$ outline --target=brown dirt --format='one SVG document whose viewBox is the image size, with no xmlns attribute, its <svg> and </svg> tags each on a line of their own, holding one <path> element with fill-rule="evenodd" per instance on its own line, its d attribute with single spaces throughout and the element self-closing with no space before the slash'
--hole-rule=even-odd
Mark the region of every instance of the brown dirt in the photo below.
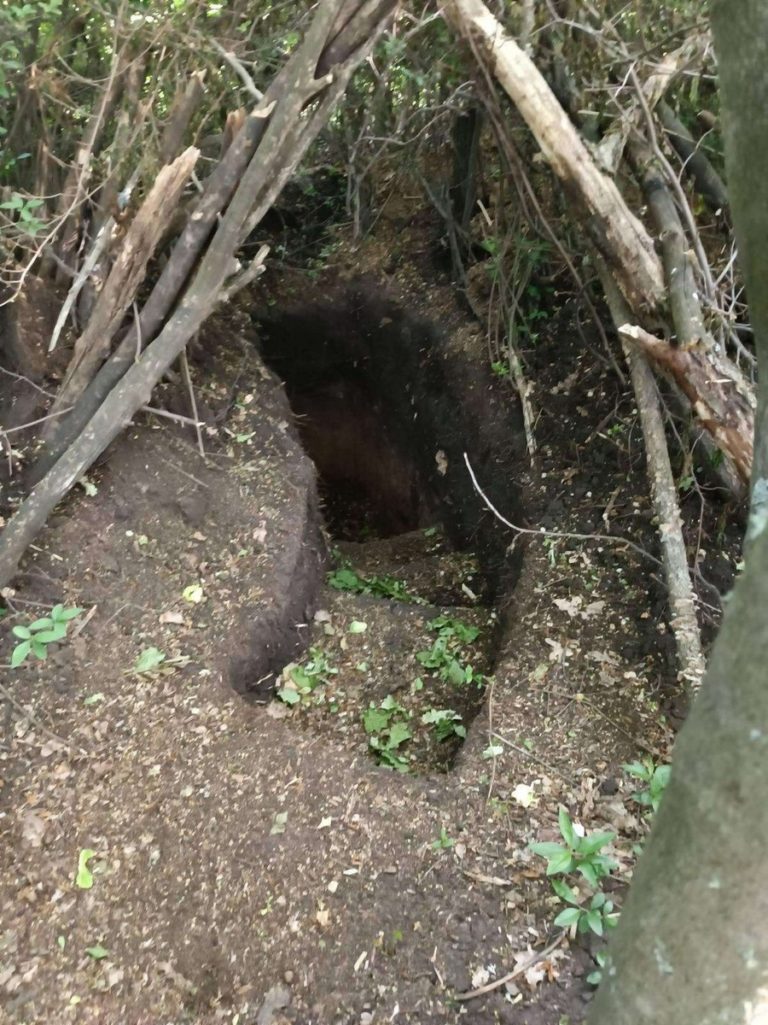
<svg viewBox="0 0 768 1025">
<path fill-rule="evenodd" d="M 8 600 L 11 626 L 60 600 L 94 610 L 79 634 L 44 662 L 5 675 L 0 802 L 0 1015 L 11 1023 L 166 1023 L 373 1025 L 384 1022 L 549 1025 L 582 1021 L 591 990 L 582 977 L 594 967 L 587 942 L 565 940 L 544 962 L 487 995 L 461 1001 L 459 995 L 502 976 L 554 936 L 555 903 L 529 840 L 554 839 L 560 803 L 588 829 L 615 828 L 619 903 L 644 826 L 619 763 L 648 749 L 665 759 L 670 739 L 657 703 L 670 694 L 662 596 L 652 568 L 624 546 L 563 539 L 515 546 L 519 582 L 497 607 L 501 625 L 490 653 L 494 679 L 452 772 L 408 776 L 375 767 L 359 731 L 301 728 L 298 716 L 269 698 L 275 673 L 308 642 L 313 613 L 327 603 L 318 589 L 325 558 L 315 500 L 314 469 L 301 451 L 284 396 L 272 375 L 219 322 L 204 341 L 218 367 L 201 398 L 210 415 L 205 459 L 175 425 L 147 420 L 128 432 L 93 478 L 98 494 L 74 496 L 47 529 Z M 610 531 L 655 550 L 630 403 L 619 410 L 623 434 L 594 434 L 594 426 L 616 406 L 616 384 L 554 322 L 549 346 L 533 354 L 542 461 L 536 472 L 518 468 L 528 522 L 566 531 Z M 336 655 L 349 671 L 359 643 L 375 669 L 373 691 L 358 694 L 360 706 L 412 678 L 404 637 L 414 628 L 413 646 L 422 644 L 425 612 L 416 606 L 401 615 L 411 626 L 390 634 L 383 624 L 400 615 L 378 601 L 338 597 L 329 612 Z M 485 360 L 483 340 L 440 286 L 423 284 L 418 308 L 439 318 L 464 359 Z M 412 303 L 420 287 L 413 267 L 388 283 L 396 302 Z M 131 672 L 140 653 L 151 645 L 167 653 L 168 662 L 151 675 Z M 75 885 L 78 853 L 94 849 L 92 889 Z M 437 573 L 429 600 L 444 600 L 462 579 Z M 368 567 L 395 572 L 397 562 L 366 546 Z M 429 573 L 416 557 L 410 579 L 428 588 Z M 351 616 L 367 622 L 365 635 L 348 636 Z M 264 704 L 247 703 L 234 691 L 254 688 Z M 202 602 L 183 599 L 190 584 L 202 586 Z M 98 943 L 109 953 L 99 960 L 86 953 Z"/>
</svg>

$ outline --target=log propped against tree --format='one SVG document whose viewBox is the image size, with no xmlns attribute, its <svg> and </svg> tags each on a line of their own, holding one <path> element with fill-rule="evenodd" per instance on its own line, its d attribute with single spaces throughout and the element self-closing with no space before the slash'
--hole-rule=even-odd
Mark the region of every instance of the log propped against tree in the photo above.
<svg viewBox="0 0 768 1025">
<path fill-rule="evenodd" d="M 56 445 L 56 459 L 7 524 L 0 539 L 0 587 L 9 583 L 28 544 L 43 526 L 53 508 L 148 400 L 153 389 L 218 303 L 259 272 L 264 253 L 239 275 L 235 253 L 272 205 L 342 95 L 353 72 L 393 14 L 396 0 L 325 0 L 318 7 L 304 37 L 228 150 L 182 235 L 144 309 L 135 332 L 136 348 L 129 328 L 99 385 L 81 396 L 86 405 L 69 413 L 77 430 L 67 432 L 65 419 L 61 429 L 65 443 Z M 106 340 L 119 326 L 120 318 L 133 298 L 156 239 L 149 222 L 157 204 L 151 191 L 140 214 L 143 241 L 136 253 L 126 247 L 112 271 L 122 288 L 112 287 L 108 278 L 98 332 L 85 332 L 76 353 L 76 363 L 66 385 L 70 398 L 78 398 L 106 353 Z M 189 151 L 164 172 L 165 178 L 155 189 L 172 184 L 177 196 L 194 162 L 195 151 Z"/>
</svg>

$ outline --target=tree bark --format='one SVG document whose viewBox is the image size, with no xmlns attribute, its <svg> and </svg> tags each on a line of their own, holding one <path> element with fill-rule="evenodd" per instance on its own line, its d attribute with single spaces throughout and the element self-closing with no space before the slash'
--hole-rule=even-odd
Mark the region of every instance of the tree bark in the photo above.
<svg viewBox="0 0 768 1025">
<path fill-rule="evenodd" d="M 681 159 L 686 173 L 693 182 L 696 189 L 713 212 L 729 216 L 729 201 L 726 186 L 694 139 L 666 102 L 662 100 L 657 108 L 660 119 L 671 144 Z"/>
<path fill-rule="evenodd" d="M 599 261 L 598 267 L 611 314 L 621 339 L 624 353 L 629 367 L 645 444 L 648 477 L 650 482 L 669 600 L 671 629 L 675 640 L 680 684 L 689 695 L 701 685 L 705 667 L 697 618 L 695 597 L 690 575 L 675 481 L 671 465 L 655 378 L 641 351 L 622 333 L 621 327 L 630 313 L 603 262 Z"/>
<path fill-rule="evenodd" d="M 610 963 L 590 1014 L 590 1025 L 754 1025 L 767 1019 L 765 971 L 768 963 L 768 893 L 763 876 L 768 843 L 768 690 L 765 673 L 768 662 L 768 475 L 768 391 L 764 375 L 759 394 L 751 509 L 745 568 L 730 600 L 702 689 L 677 742 L 672 778 L 636 872 L 614 941 L 609 946 Z M 713 20 L 723 103 L 729 187 L 733 216 L 745 275 L 760 367 L 768 367 L 768 251 L 768 181 L 765 176 L 768 148 L 763 112 L 768 108 L 768 77 L 764 72 L 768 50 L 768 7 L 763 0 L 713 0 Z"/>
<path fill-rule="evenodd" d="M 145 275 L 146 268 L 167 223 L 174 211 L 199 155 L 199 151 L 191 146 L 172 163 L 162 168 L 137 214 L 127 230 L 118 255 L 100 295 L 86 329 L 76 342 L 73 356 L 51 411 L 55 413 L 75 403 L 93 376 L 95 371 L 108 352 L 112 340 Z"/>
</svg>

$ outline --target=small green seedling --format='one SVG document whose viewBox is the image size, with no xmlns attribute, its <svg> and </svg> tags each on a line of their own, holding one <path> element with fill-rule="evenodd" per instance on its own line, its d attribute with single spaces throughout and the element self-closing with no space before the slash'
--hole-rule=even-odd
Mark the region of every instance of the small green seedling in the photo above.
<svg viewBox="0 0 768 1025">
<path fill-rule="evenodd" d="M 530 843 L 529 850 L 547 859 L 547 876 L 564 875 L 575 871 L 582 875 L 590 886 L 597 887 L 600 879 L 608 875 L 617 865 L 614 859 L 600 854 L 600 850 L 615 839 L 615 834 L 611 832 L 598 832 L 588 835 L 580 835 L 565 809 L 561 807 L 559 811 L 559 828 L 565 844 L 553 842 Z"/>
<path fill-rule="evenodd" d="M 466 738 L 466 729 L 459 714 L 451 709 L 430 709 L 421 716 L 421 724 L 432 725 L 437 738 L 441 742 L 453 737 Z"/>
<path fill-rule="evenodd" d="M 15 668 L 21 665 L 31 653 L 43 661 L 47 657 L 48 645 L 62 640 L 66 636 L 70 621 L 80 614 L 84 609 L 77 607 L 66 608 L 63 604 L 58 604 L 53 607 L 49 616 L 38 619 L 26 625 L 13 626 L 13 634 L 21 640 L 15 647 L 11 657 L 11 667 Z"/>
<path fill-rule="evenodd" d="M 554 923 L 558 927 L 569 928 L 575 925 L 577 932 L 583 933 L 590 931 L 599 936 L 603 936 L 606 928 L 614 927 L 618 921 L 618 915 L 614 910 L 614 904 L 600 889 L 594 894 L 587 905 L 582 904 L 577 893 L 562 880 L 552 880 L 552 888 L 559 898 L 569 905 L 555 918 Z"/>
<path fill-rule="evenodd" d="M 475 642 L 480 634 L 480 630 L 461 621 L 440 615 L 429 623 L 429 629 L 437 632 L 437 637 L 430 648 L 416 653 L 416 658 L 424 668 L 436 670 L 440 678 L 458 687 L 473 683 L 482 688 L 486 679 L 470 665 L 464 663 L 464 649 Z"/>
<path fill-rule="evenodd" d="M 96 851 L 92 849 L 83 849 L 79 852 L 76 879 L 76 885 L 82 889 L 90 889 L 93 885 L 93 875 L 87 863 L 95 856 Z"/>
<path fill-rule="evenodd" d="M 586 982 L 591 985 L 598 986 L 602 980 L 603 974 L 609 965 L 609 955 L 607 951 L 598 951 L 594 956 L 598 967 L 589 974 L 586 978 Z"/>
<path fill-rule="evenodd" d="M 644 806 L 651 808 L 654 814 L 658 809 L 663 795 L 669 782 L 671 774 L 671 765 L 665 764 L 655 764 L 652 758 L 648 757 L 639 762 L 633 762 L 622 765 L 623 770 L 631 777 L 645 784 L 646 789 L 637 791 L 632 795 L 635 801 Z"/>
<path fill-rule="evenodd" d="M 452 849 L 455 845 L 456 841 L 447 833 L 445 826 L 442 826 L 441 828 L 439 837 L 432 843 L 432 847 L 435 851 Z"/>
</svg>

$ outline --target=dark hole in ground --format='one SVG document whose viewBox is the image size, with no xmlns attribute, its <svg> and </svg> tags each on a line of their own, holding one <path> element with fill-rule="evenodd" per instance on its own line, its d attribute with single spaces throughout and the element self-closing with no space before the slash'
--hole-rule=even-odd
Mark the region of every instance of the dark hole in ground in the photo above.
<svg viewBox="0 0 768 1025">
<path fill-rule="evenodd" d="M 379 654 L 384 672 L 368 684 L 351 683 L 360 703 L 347 714 L 359 725 L 361 712 L 382 700 L 392 686 L 407 706 L 413 696 L 408 668 L 415 655 L 431 683 L 407 710 L 411 725 L 422 721 L 418 701 L 452 702 L 467 727 L 483 704 L 483 674 L 492 669 L 496 638 L 494 626 L 483 628 L 486 642 L 475 650 L 470 647 L 454 663 L 439 650 L 425 663 L 426 651 L 439 635 L 427 624 L 440 608 L 451 608 L 451 616 L 487 617 L 511 595 L 518 567 L 509 550 L 509 536 L 488 511 L 474 489 L 464 463 L 465 451 L 488 488 L 491 499 L 514 516 L 518 510 L 517 479 L 522 435 L 514 406 L 498 395 L 493 377 L 481 358 L 477 362 L 451 351 L 449 333 L 387 300 L 376 286 L 358 284 L 321 303 L 302 303 L 258 321 L 263 359 L 284 381 L 304 447 L 316 465 L 326 525 L 352 567 L 363 561 L 378 579 L 395 577 L 397 560 L 408 580 L 418 580 L 410 593 L 423 596 L 424 615 L 393 605 L 389 611 L 401 613 L 403 628 L 379 622 L 379 633 L 388 637 Z M 422 578 L 414 577 L 414 565 L 402 557 L 404 541 L 439 524 L 443 541 L 440 554 L 418 553 L 412 561 L 425 565 Z M 457 581 L 450 592 L 440 591 L 439 575 L 445 576 L 445 560 L 462 553 L 477 560 L 474 574 Z M 420 769 L 448 769 L 459 746 L 458 735 L 418 761 Z M 312 713 L 323 732 L 338 732 L 346 711 L 331 697 L 323 708 Z M 392 662 L 386 661 L 409 631 L 420 649 Z M 374 548 L 383 544 L 384 555 L 377 565 Z M 363 595 L 399 597 L 366 590 Z M 448 644 L 456 642 L 450 626 Z M 336 680 L 323 692 L 332 694 Z M 419 747 L 414 731 L 412 749 Z"/>
<path fill-rule="evenodd" d="M 430 525 L 435 519 L 434 500 L 430 500 L 412 456 L 392 440 L 380 401 L 353 375 L 346 377 L 339 375 L 321 383 L 287 384 L 287 391 L 305 449 L 316 465 L 319 477 L 319 489 L 327 527 L 334 539 L 354 541 L 389 537 Z"/>
</svg>

